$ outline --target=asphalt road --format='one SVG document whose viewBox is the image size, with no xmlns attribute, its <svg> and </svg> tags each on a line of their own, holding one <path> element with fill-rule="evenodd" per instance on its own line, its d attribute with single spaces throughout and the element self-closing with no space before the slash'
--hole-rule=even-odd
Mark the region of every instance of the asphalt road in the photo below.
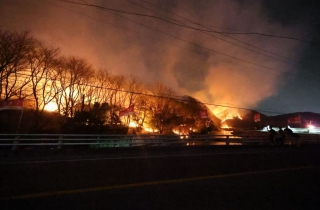
<svg viewBox="0 0 320 210">
<path fill-rule="evenodd" d="M 0 150 L 0 209 L 129 209 L 320 209 L 320 147 L 275 147 L 213 146 L 209 147 L 129 148 L 99 149 L 68 148 L 60 150 L 52 149 L 34 149 L 13 151 L 7 150 Z"/>
</svg>

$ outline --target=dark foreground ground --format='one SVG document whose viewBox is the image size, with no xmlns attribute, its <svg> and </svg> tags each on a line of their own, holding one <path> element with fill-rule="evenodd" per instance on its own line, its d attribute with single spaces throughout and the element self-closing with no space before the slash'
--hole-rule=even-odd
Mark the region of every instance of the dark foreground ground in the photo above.
<svg viewBox="0 0 320 210">
<path fill-rule="evenodd" d="M 0 149 L 0 209 L 43 209 L 47 210 L 54 209 L 320 209 L 320 148 L 308 146 L 298 148 L 294 147 L 276 147 L 212 146 L 210 147 L 173 147 L 93 149 L 77 148 L 64 148 L 60 150 L 46 148 L 12 150 Z"/>
</svg>

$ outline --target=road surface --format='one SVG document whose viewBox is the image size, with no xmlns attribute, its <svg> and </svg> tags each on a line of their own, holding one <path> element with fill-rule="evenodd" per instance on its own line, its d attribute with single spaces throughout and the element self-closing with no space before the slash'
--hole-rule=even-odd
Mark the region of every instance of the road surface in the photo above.
<svg viewBox="0 0 320 210">
<path fill-rule="evenodd" d="M 210 147 L 156 147 L 92 149 L 74 148 L 70 149 L 66 148 L 60 150 L 52 149 L 36 149 L 12 151 L 8 150 L 1 150 L 0 165 L 1 186 L 0 191 L 0 209 L 43 209 L 47 210 L 54 209 L 320 209 L 320 148 L 308 146 L 298 148 L 294 147 L 278 147 L 212 146 Z"/>
</svg>

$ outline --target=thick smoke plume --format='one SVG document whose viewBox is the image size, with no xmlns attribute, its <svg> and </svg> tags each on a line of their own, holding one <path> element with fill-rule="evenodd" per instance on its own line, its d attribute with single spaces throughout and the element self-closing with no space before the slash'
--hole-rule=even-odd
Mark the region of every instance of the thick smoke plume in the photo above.
<svg viewBox="0 0 320 210">
<path fill-rule="evenodd" d="M 84 57 L 97 68 L 103 68 L 115 74 L 129 75 L 134 74 L 144 82 L 160 82 L 167 86 L 171 87 L 181 95 L 190 95 L 204 102 L 217 105 L 225 105 L 237 107 L 254 108 L 262 100 L 276 94 L 278 89 L 290 80 L 290 75 L 296 71 L 295 67 L 285 58 L 298 59 L 303 49 L 299 42 L 253 35 L 227 35 L 189 29 L 150 17 L 140 16 L 100 10 L 93 7 L 81 6 L 58 1 L 16 0 L 5 0 L 0 2 L 1 26 L 6 29 L 13 30 L 30 30 L 33 35 L 48 42 L 52 42 L 61 48 L 63 54 Z M 185 24 L 194 27 L 208 30 L 208 28 L 219 31 L 240 32 L 248 31 L 272 34 L 282 34 L 299 37 L 301 32 L 294 27 L 285 27 L 278 22 L 271 19 L 266 10 L 259 1 L 235 1 L 231 0 L 209 1 L 188 0 L 184 1 L 129 0 L 111 1 L 88 0 L 89 3 L 132 13 L 137 13 L 160 17 L 167 20 L 169 18 L 178 20 L 181 25 Z M 221 117 L 226 114 L 227 107 L 210 105 L 210 109 Z M 240 40 L 251 45 L 246 45 L 228 37 Z M 195 25 L 187 20 L 191 20 L 204 26 Z M 227 113 L 237 112 L 237 110 L 229 109 Z"/>
</svg>

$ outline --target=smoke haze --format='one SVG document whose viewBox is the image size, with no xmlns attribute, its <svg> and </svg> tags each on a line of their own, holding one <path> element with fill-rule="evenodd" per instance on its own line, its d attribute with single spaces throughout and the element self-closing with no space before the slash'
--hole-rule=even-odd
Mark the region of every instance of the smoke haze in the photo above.
<svg viewBox="0 0 320 210">
<path fill-rule="evenodd" d="M 293 80 L 298 69 L 294 63 L 286 59 L 299 60 L 305 49 L 305 44 L 297 41 L 253 35 L 227 35 L 198 31 L 175 25 L 153 18 L 105 11 L 92 7 L 77 5 L 55 0 L 2 0 L 0 4 L 0 24 L 3 29 L 22 31 L 29 30 L 33 36 L 54 44 L 62 49 L 62 54 L 84 57 L 97 68 L 103 68 L 114 74 L 128 75 L 133 74 L 147 83 L 160 82 L 167 86 L 172 88 L 180 95 L 189 95 L 207 103 L 249 108 L 258 108 L 258 104 L 271 96 L 275 96 L 282 87 Z M 122 0 L 116 1 L 88 0 L 85 2 L 123 11 L 179 20 L 181 24 L 187 24 L 196 28 L 206 29 L 210 28 L 219 31 L 255 32 L 284 35 L 292 37 L 302 37 L 305 31 L 311 29 L 304 25 L 304 19 L 296 20 L 294 24 L 283 24 L 272 17 L 262 1 L 243 1 L 227 0 L 205 1 L 192 0 L 180 1 L 146 0 L 151 4 L 138 0 Z M 210 109 L 217 115 L 227 108 L 211 105 Z M 174 15 L 178 15 L 208 27 L 202 27 Z M 272 110 L 278 111 L 276 107 L 266 107 Z M 151 9 L 146 10 L 140 6 Z M 229 38 L 241 40 L 240 42 Z M 250 44 L 245 46 L 242 42 Z"/>
</svg>

